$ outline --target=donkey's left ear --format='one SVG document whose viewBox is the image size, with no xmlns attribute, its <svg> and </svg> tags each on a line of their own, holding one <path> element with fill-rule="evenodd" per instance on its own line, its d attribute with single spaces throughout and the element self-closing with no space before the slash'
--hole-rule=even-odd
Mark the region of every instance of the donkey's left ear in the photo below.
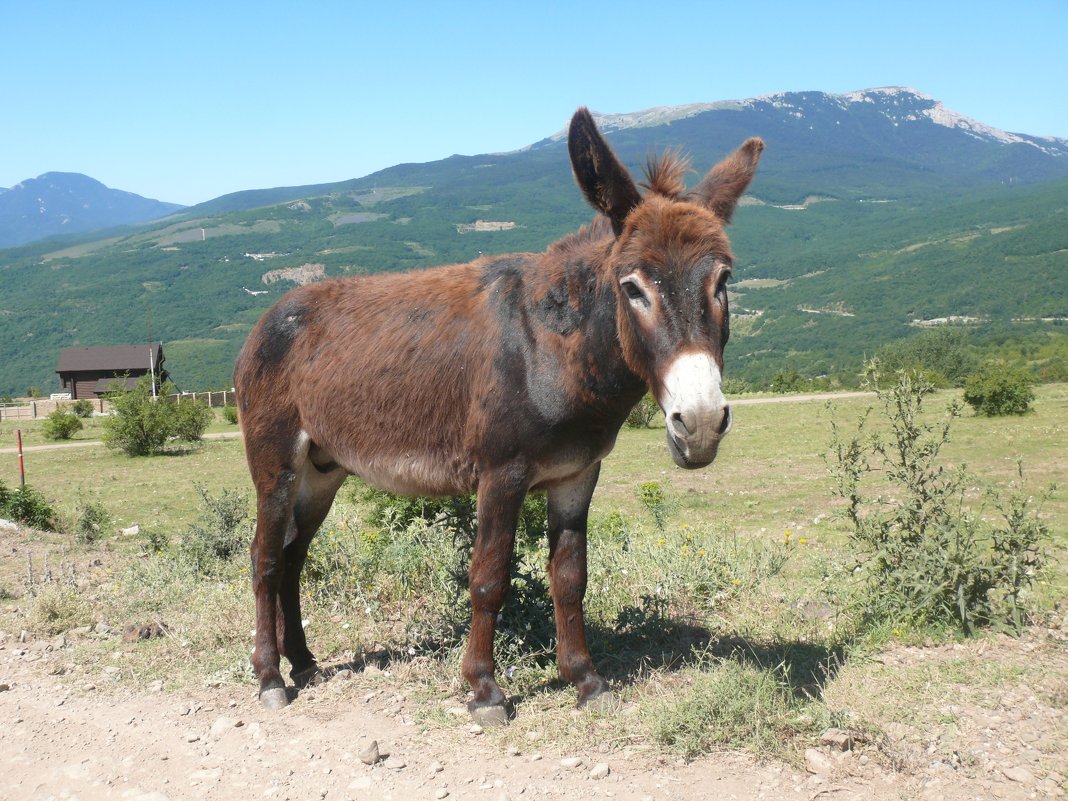
<svg viewBox="0 0 1068 801">
<path fill-rule="evenodd" d="M 584 107 L 578 110 L 571 120 L 568 137 L 568 148 L 576 180 L 590 204 L 609 218 L 617 236 L 621 233 L 626 216 L 642 201 L 637 188 L 626 169 L 619 161 L 598 130 L 590 112 Z"/>
<path fill-rule="evenodd" d="M 694 188 L 690 194 L 693 199 L 709 208 L 726 223 L 730 222 L 738 201 L 754 177 L 757 165 L 764 148 L 764 143 L 762 139 L 754 137 L 749 139 L 737 150 L 714 167 Z"/>
</svg>

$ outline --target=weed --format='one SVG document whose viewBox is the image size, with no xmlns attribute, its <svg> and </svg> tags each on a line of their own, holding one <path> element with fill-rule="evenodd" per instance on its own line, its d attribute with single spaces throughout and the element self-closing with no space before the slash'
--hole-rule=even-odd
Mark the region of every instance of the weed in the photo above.
<svg viewBox="0 0 1068 801">
<path fill-rule="evenodd" d="M 95 542 L 105 535 L 108 529 L 112 524 L 112 518 L 109 512 L 101 503 L 81 497 L 78 501 L 72 533 L 76 541 L 83 544 L 89 544 Z"/>
<path fill-rule="evenodd" d="M 1049 531 L 1016 495 L 1002 503 L 1007 528 L 993 532 L 963 504 L 971 481 L 963 467 L 948 469 L 937 461 L 942 447 L 948 442 L 951 424 L 961 410 L 954 402 L 938 426 L 922 419 L 923 402 L 934 387 L 920 375 L 903 371 L 892 386 L 880 387 L 877 363 L 872 365 L 869 377 L 890 427 L 888 437 L 866 436 L 867 412 L 859 419 L 855 433 L 845 437 L 836 422 L 832 426 L 830 470 L 836 482 L 834 494 L 846 500 L 845 514 L 851 525 L 850 536 L 858 555 L 864 585 L 861 604 L 867 625 L 907 622 L 934 626 L 951 625 L 971 634 L 974 628 L 1009 621 L 1017 630 L 1023 621 L 1018 600 L 1042 565 L 1040 544 Z M 892 496 L 865 497 L 861 485 L 867 475 L 880 471 L 889 483 Z"/>
<path fill-rule="evenodd" d="M 213 497 L 203 485 L 195 485 L 202 502 L 199 518 L 183 534 L 177 552 L 178 559 L 201 575 L 216 575 L 223 571 L 228 562 L 248 547 L 253 532 L 248 510 L 249 502 L 247 494 L 225 490 L 217 497 Z"/>
<path fill-rule="evenodd" d="M 35 529 L 46 531 L 56 531 L 58 527 L 58 516 L 55 510 L 39 491 L 28 485 L 24 485 L 15 490 L 11 490 L 0 480 L 0 517 L 9 518 Z"/>
<path fill-rule="evenodd" d="M 690 757 L 717 747 L 743 748 L 759 755 L 781 754 L 790 741 L 802 735 L 815 735 L 827 717 L 821 705 L 798 699 L 792 690 L 785 664 L 766 670 L 725 659 L 687 672 L 688 685 L 685 689 L 655 705 L 647 715 L 649 725 L 657 741 Z"/>
</svg>

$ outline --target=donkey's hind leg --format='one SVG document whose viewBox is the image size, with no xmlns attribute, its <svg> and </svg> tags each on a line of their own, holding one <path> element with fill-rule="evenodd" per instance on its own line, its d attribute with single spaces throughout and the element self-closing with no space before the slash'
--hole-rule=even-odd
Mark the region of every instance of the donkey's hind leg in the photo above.
<svg viewBox="0 0 1068 801">
<path fill-rule="evenodd" d="M 340 467 L 329 470 L 317 467 L 308 458 L 301 471 L 293 513 L 292 539 L 287 538 L 284 550 L 284 568 L 278 594 L 278 614 L 276 618 L 276 638 L 280 654 L 291 662 L 291 678 L 299 688 L 313 681 L 318 673 L 317 663 L 307 644 L 302 621 L 300 602 L 300 577 L 310 544 L 330 509 L 333 499 L 347 474 Z"/>
<path fill-rule="evenodd" d="M 250 459 L 258 497 L 256 531 L 250 548 L 256 611 L 255 645 L 251 660 L 258 679 L 261 703 L 270 710 L 284 707 L 288 702 L 280 669 L 280 650 L 276 632 L 281 623 L 279 594 L 285 569 L 283 549 L 292 520 L 297 483 L 297 474 L 293 467 L 280 460 L 271 459 L 271 454 L 261 452 L 254 461 Z"/>
</svg>

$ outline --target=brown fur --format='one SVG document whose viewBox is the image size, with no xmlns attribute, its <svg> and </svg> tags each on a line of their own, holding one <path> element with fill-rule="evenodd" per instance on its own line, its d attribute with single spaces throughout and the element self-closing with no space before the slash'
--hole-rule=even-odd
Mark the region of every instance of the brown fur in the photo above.
<svg viewBox="0 0 1068 801">
<path fill-rule="evenodd" d="M 625 416 L 648 386 L 660 394 L 665 369 L 680 353 L 703 352 L 720 365 L 728 331 L 723 284 L 733 258 L 722 225 L 750 178 L 759 152 L 733 157 L 715 169 L 688 200 L 682 198 L 685 161 L 673 155 L 651 161 L 644 199 L 583 108 L 574 117 L 568 142 L 575 174 L 584 194 L 604 217 L 538 254 L 509 254 L 418 272 L 333 280 L 294 289 L 275 304 L 253 329 L 237 361 L 234 377 L 248 460 L 258 499 L 257 530 L 252 546 L 257 631 L 253 662 L 265 704 L 285 704 L 278 658 L 287 656 L 298 683 L 316 672 L 300 623 L 299 578 L 308 547 L 344 477 L 352 472 L 388 490 L 425 494 L 478 493 L 478 532 L 471 561 L 472 623 L 462 671 L 474 690 L 473 713 L 504 709 L 506 699 L 495 681 L 492 646 L 496 617 L 505 599 L 519 507 L 527 491 L 540 488 L 548 493 L 551 589 L 557 618 L 560 674 L 577 685 L 581 705 L 608 692 L 593 666 L 585 640 L 582 605 L 586 581 L 586 519 L 601 460 L 610 451 Z M 639 275 L 656 290 L 641 314 L 623 294 L 621 280 Z"/>
</svg>

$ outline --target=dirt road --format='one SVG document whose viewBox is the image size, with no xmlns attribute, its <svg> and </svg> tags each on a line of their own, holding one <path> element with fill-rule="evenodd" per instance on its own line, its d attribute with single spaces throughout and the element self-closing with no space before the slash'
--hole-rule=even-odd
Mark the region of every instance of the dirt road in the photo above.
<svg viewBox="0 0 1068 801">
<path fill-rule="evenodd" d="M 775 762 L 759 763 L 744 755 L 724 751 L 689 762 L 662 753 L 655 745 L 606 743 L 582 754 L 554 750 L 552 733 L 528 731 L 522 736 L 498 729 L 482 732 L 470 724 L 459 698 L 440 699 L 439 722 L 420 723 L 412 684 L 381 670 L 350 665 L 318 687 L 303 691 L 295 702 L 277 714 L 262 711 L 250 686 L 227 685 L 191 690 L 173 690 L 156 682 L 134 687 L 124 676 L 121 657 L 112 664 L 79 664 L 75 659 L 79 637 L 102 635 L 70 632 L 57 638 L 34 640 L 0 632 L 0 799 L 118 799 L 148 801 L 271 799 L 299 801 L 382 799 L 421 801 L 433 799 L 617 799 L 624 801 L 768 800 L 921 799 L 927 800 L 1064 798 L 1059 778 L 1024 760 L 1023 744 L 1065 732 L 1065 713 L 1030 702 L 1017 709 L 976 709 L 975 717 L 959 716 L 961 732 L 970 734 L 957 768 L 923 755 L 904 773 L 895 772 L 870 744 L 844 754 L 825 749 L 812 756 L 807 770 Z M 372 740 L 377 740 L 383 759 L 370 766 L 359 756 Z M 1003 730 L 975 727 L 969 721 L 1007 721 Z M 579 712 L 560 710 L 560 726 L 572 724 Z"/>
</svg>

